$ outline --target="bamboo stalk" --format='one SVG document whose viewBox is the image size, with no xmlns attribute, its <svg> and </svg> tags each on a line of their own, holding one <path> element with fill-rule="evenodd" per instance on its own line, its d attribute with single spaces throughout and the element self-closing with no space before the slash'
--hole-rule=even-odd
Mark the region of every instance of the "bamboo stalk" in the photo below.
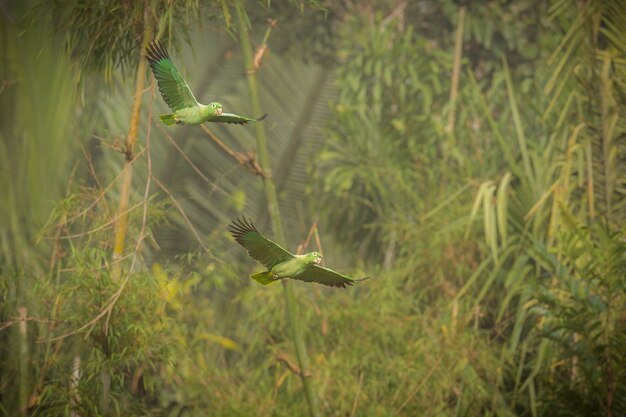
<svg viewBox="0 0 626 417">
<path fill-rule="evenodd" d="M 79 407 L 80 400 L 80 396 L 78 388 L 80 382 L 81 374 L 81 357 L 79 353 L 74 355 L 72 369 L 72 373 L 70 377 L 70 396 L 73 410 L 70 413 L 70 417 L 81 417 L 79 413 L 75 410 Z"/>
<path fill-rule="evenodd" d="M 309 371 L 309 361 L 304 340 L 298 320 L 297 307 L 293 290 L 290 280 L 282 280 L 286 303 L 287 313 L 300 370 L 300 375 L 309 407 L 309 412 L 312 417 L 320 417 L 321 413 Z M 255 124 L 257 141 L 257 150 L 261 167 L 265 174 L 263 180 L 269 214 L 273 228 L 273 233 L 278 242 L 284 244 L 285 240 L 276 191 L 270 168 L 270 164 L 265 131 L 263 122 Z M 244 58 L 252 107 L 253 115 L 258 115 L 262 113 L 260 104 L 254 59 L 254 55 L 250 41 L 247 17 L 245 13 L 243 0 L 238 0 L 235 7 L 237 16 L 240 41 Z"/>
<path fill-rule="evenodd" d="M 122 262 L 128 224 L 129 211 L 128 206 L 132 181 L 134 152 L 136 144 L 147 68 L 145 57 L 145 49 L 152 36 L 151 26 L 149 22 L 149 4 L 146 0 L 144 11 L 144 30 L 136 76 L 134 98 L 129 130 L 126 140 L 124 153 L 126 157 L 122 175 L 122 183 L 116 221 L 111 276 L 113 281 L 119 281 L 122 274 Z M 102 393 L 100 400 L 101 411 L 103 416 L 109 416 L 111 376 L 107 369 L 103 369 L 101 373 Z"/>
<path fill-rule="evenodd" d="M 598 80 L 600 87 L 600 92 L 599 96 L 600 104 L 600 122 L 601 126 L 600 135 L 602 146 L 602 162 L 604 178 L 604 195 L 605 215 L 610 225 L 613 221 L 613 195 L 617 168 L 615 163 L 617 154 L 614 143 L 614 137 L 617 124 L 619 117 L 619 113 L 616 109 L 617 105 L 612 93 L 613 89 L 611 74 L 613 64 L 608 52 L 604 52 Z"/>
<path fill-rule="evenodd" d="M 449 101 L 450 103 L 450 110 L 448 114 L 448 118 L 446 128 L 446 133 L 452 133 L 454 129 L 456 112 L 456 104 L 458 93 L 461 63 L 463 42 L 465 6 L 461 6 L 459 10 L 459 18 L 455 40 L 455 44 L 453 68 Z"/>
<path fill-rule="evenodd" d="M 134 151 L 137 140 L 137 134 L 140 118 L 140 114 L 145 83 L 146 70 L 145 49 L 151 37 L 151 28 L 146 23 L 140 55 L 141 55 L 137 68 L 134 99 L 129 131 L 126 141 L 125 148 L 126 161 L 123 170 L 122 188 L 121 188 L 117 220 L 115 226 L 115 234 L 113 256 L 112 276 L 113 280 L 119 280 L 121 273 L 121 260 L 123 256 L 126 234 L 128 226 L 128 206 L 133 173 L 132 169 L 133 165 Z M 149 8 L 146 6 L 146 14 L 145 19 L 147 23 L 147 12 Z"/>
<path fill-rule="evenodd" d="M 19 385 L 18 398 L 19 416 L 26 416 L 28 409 L 28 396 L 29 392 L 28 365 L 29 359 L 27 329 L 27 307 L 18 307 L 17 309 L 19 317 Z"/>
<path fill-rule="evenodd" d="M 102 386 L 102 394 L 100 400 L 100 406 L 102 414 L 105 417 L 109 415 L 110 403 L 111 374 L 107 370 L 103 370 L 100 375 L 101 382 Z"/>
<path fill-rule="evenodd" d="M 591 221 L 595 220 L 595 195 L 594 188 L 593 159 L 593 154 L 592 145 L 590 141 L 586 147 L 585 154 L 586 159 L 587 181 L 587 194 L 589 217 Z"/>
</svg>

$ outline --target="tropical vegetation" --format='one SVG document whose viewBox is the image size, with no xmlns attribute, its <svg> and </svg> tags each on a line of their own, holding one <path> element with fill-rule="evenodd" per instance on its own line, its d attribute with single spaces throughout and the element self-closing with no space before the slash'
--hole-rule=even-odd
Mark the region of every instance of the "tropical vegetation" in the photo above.
<svg viewBox="0 0 626 417">
<path fill-rule="evenodd" d="M 534 416 L 618 416 L 626 414 L 626 5 L 617 0 L 484 1 L 326 0 L 105 1 L 31 1 L 0 4 L 0 415 L 11 416 Z M 248 277 L 259 269 L 228 233 L 230 220 L 245 215 L 271 239 L 300 253 L 320 251 L 328 265 L 348 275 L 373 277 L 345 290 L 289 280 L 262 287 Z M 169 112 L 146 65 L 145 48 L 153 38 L 162 41 L 200 102 L 220 101 L 226 109 L 269 118 L 253 125 L 164 126 L 157 116 Z"/>
</svg>

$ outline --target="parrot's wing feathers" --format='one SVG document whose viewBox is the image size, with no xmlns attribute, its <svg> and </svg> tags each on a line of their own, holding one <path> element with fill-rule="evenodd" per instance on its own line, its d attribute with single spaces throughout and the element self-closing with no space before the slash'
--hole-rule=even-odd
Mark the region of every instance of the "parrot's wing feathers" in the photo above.
<svg viewBox="0 0 626 417">
<path fill-rule="evenodd" d="M 160 42 L 155 40 L 148 45 L 147 50 L 146 57 L 158 84 L 159 90 L 164 100 L 173 111 L 177 111 L 181 109 L 198 105 L 197 101 L 186 82 L 182 77 L 174 65 L 166 50 Z"/>
<path fill-rule="evenodd" d="M 268 116 L 266 114 L 258 118 L 250 118 L 230 113 L 223 113 L 218 116 L 214 116 L 207 121 L 212 122 L 217 122 L 226 123 L 239 124 L 243 125 L 252 122 L 258 122 L 263 120 Z"/>
<path fill-rule="evenodd" d="M 268 239 L 260 233 L 250 221 L 244 218 L 232 220 L 229 229 L 235 240 L 247 250 L 251 257 L 255 259 L 264 265 L 269 269 L 280 263 L 284 262 L 295 257 L 291 253 L 284 249 L 274 242 Z"/>
<path fill-rule="evenodd" d="M 339 273 L 327 268 L 316 265 L 311 265 L 301 274 L 293 278 L 308 282 L 315 282 L 334 287 L 344 288 L 358 282 L 368 279 L 368 277 L 358 279 L 354 279 L 348 276 Z"/>
</svg>

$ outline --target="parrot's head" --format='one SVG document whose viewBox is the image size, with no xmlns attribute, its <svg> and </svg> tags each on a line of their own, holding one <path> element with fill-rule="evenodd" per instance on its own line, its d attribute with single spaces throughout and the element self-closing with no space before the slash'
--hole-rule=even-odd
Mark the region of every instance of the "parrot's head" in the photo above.
<svg viewBox="0 0 626 417">
<path fill-rule="evenodd" d="M 216 112 L 214 113 L 218 116 L 222 115 L 223 109 L 222 111 L 222 106 L 221 104 L 216 102 L 213 102 L 209 104 L 209 106 L 210 108 Z"/>
<path fill-rule="evenodd" d="M 318 252 L 313 252 L 309 255 L 313 258 L 313 262 L 316 264 L 320 264 L 322 260 L 322 255 Z"/>
</svg>

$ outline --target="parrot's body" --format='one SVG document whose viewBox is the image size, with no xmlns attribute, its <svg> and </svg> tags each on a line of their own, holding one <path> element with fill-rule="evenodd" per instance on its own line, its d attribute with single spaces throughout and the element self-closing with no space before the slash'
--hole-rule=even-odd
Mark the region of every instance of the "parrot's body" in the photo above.
<svg viewBox="0 0 626 417">
<path fill-rule="evenodd" d="M 322 258 L 320 254 L 316 252 L 312 252 L 304 255 L 294 255 L 294 258 L 293 258 L 273 266 L 270 270 L 251 275 L 251 278 L 262 284 L 268 284 L 282 278 L 286 278 L 297 277 L 306 271 L 309 266 L 315 264 L 319 264 Z"/>
<path fill-rule="evenodd" d="M 264 115 L 256 119 L 229 113 L 224 113 L 220 103 L 214 102 L 205 105 L 198 103 L 185 80 L 181 76 L 174 65 L 165 48 L 158 41 L 154 41 L 148 45 L 146 57 L 158 84 L 159 90 L 164 100 L 174 113 L 160 116 L 161 121 L 167 125 L 181 124 L 190 125 L 195 125 L 207 122 L 242 124 L 261 121 L 268 115 Z"/>
<path fill-rule="evenodd" d="M 209 120 L 214 116 L 218 115 L 218 110 L 217 110 L 209 105 L 198 104 L 197 106 L 180 109 L 173 114 L 161 115 L 160 118 L 166 125 L 173 125 L 177 123 L 189 125 L 197 125 Z"/>
<path fill-rule="evenodd" d="M 322 255 L 317 252 L 312 252 L 302 255 L 294 255 L 284 249 L 258 232 L 252 223 L 244 219 L 231 222 L 230 230 L 235 240 L 245 248 L 252 257 L 266 266 L 269 270 L 251 275 L 252 279 L 264 285 L 286 278 L 290 278 L 308 282 L 317 282 L 325 285 L 344 288 L 368 278 L 355 279 L 320 266 Z"/>
</svg>

